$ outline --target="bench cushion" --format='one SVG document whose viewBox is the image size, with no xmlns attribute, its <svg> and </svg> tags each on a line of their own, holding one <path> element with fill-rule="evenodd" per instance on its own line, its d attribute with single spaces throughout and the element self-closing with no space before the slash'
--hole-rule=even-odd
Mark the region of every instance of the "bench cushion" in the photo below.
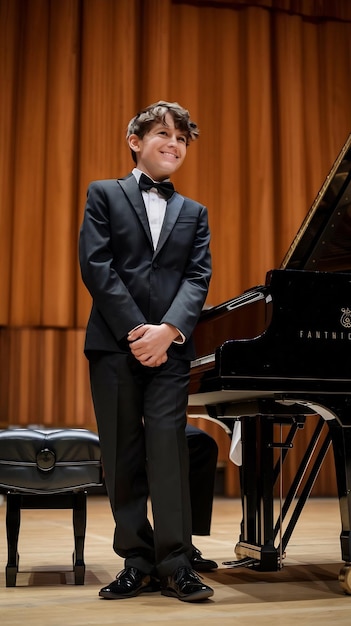
<svg viewBox="0 0 351 626">
<path fill-rule="evenodd" d="M 58 493 L 103 485 L 102 474 L 101 455 L 98 435 L 86 429 L 15 428 L 14 428 L 0 430 L 0 487 L 16 492 L 41 493 Z"/>
</svg>

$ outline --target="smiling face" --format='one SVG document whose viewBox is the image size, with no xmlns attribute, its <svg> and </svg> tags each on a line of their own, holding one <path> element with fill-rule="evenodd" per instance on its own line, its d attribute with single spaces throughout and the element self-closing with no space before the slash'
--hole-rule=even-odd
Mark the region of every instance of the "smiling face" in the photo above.
<svg viewBox="0 0 351 626">
<path fill-rule="evenodd" d="M 185 132 L 175 127 L 173 116 L 168 112 L 165 117 L 165 123 L 160 122 L 156 122 L 146 134 L 141 138 L 135 134 L 130 135 L 128 142 L 131 149 L 135 152 L 137 160 L 137 167 L 154 180 L 160 181 L 171 176 L 182 164 L 186 155 L 188 141 Z"/>
</svg>

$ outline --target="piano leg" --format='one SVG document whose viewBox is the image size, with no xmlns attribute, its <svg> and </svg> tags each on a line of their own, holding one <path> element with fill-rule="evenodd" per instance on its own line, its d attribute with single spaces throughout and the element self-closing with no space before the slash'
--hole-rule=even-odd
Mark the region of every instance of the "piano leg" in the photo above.
<svg viewBox="0 0 351 626">
<path fill-rule="evenodd" d="M 311 491 L 330 444 L 331 436 L 329 432 L 325 436 L 325 420 L 321 417 L 318 422 L 314 432 L 297 469 L 296 475 L 288 487 L 284 503 L 282 501 L 282 488 L 281 479 L 279 481 L 280 513 L 274 525 L 274 488 L 282 475 L 284 461 L 289 450 L 293 448 L 293 442 L 297 433 L 304 425 L 306 417 L 297 413 L 288 414 L 278 406 L 271 407 L 262 402 L 262 409 L 267 410 L 256 415 L 246 416 L 241 419 L 242 427 L 242 445 L 243 463 L 241 469 L 241 483 L 243 514 L 239 541 L 235 547 L 235 553 L 241 560 L 223 563 L 235 567 L 247 565 L 263 571 L 275 571 L 282 567 L 287 544 Z M 274 426 L 284 426 L 289 428 L 287 435 L 284 439 L 280 429 L 280 441 L 274 441 Z M 274 464 L 274 449 L 280 450 L 279 460 Z M 283 533 L 283 524 L 289 513 L 289 521 Z M 313 456 L 318 444 L 320 450 Z M 279 536 L 278 546 L 273 544 Z M 279 408 L 283 414 L 279 416 Z"/>
<path fill-rule="evenodd" d="M 351 427 L 344 427 L 335 419 L 327 422 L 331 433 L 334 456 L 339 502 L 341 521 L 341 531 L 340 538 L 342 559 L 345 561 L 345 566 L 340 570 L 339 579 L 342 588 L 347 594 L 351 594 L 351 463 L 350 459 L 351 451 Z M 342 423 L 348 423 L 350 415 L 345 416 L 345 422 L 338 411 Z"/>
<path fill-rule="evenodd" d="M 274 470 L 272 440 L 273 442 L 273 420 L 262 415 L 256 416 L 245 416 L 242 420 L 242 450 L 243 460 L 241 478 L 242 501 L 243 507 L 243 519 L 240 539 L 235 548 L 236 555 L 241 558 L 252 557 L 254 567 L 263 571 L 277 571 L 279 567 L 278 552 L 274 545 L 273 500 Z"/>
</svg>

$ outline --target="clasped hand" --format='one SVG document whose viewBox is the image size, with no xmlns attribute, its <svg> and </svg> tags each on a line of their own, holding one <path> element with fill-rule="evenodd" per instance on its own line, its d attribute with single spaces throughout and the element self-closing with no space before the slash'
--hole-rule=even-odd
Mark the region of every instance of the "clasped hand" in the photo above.
<svg viewBox="0 0 351 626">
<path fill-rule="evenodd" d="M 157 367 L 166 362 L 168 358 L 167 351 L 172 342 L 179 334 L 176 328 L 168 324 L 155 325 L 149 324 L 145 324 L 132 331 L 128 335 L 128 340 L 130 343 L 130 348 L 132 353 L 135 357 L 142 365 L 150 367 Z"/>
</svg>

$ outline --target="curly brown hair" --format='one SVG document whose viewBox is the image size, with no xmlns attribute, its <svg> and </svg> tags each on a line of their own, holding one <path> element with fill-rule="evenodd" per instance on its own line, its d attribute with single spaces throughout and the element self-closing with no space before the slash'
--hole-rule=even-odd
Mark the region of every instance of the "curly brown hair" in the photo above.
<svg viewBox="0 0 351 626">
<path fill-rule="evenodd" d="M 155 123 L 160 123 L 167 125 L 165 119 L 168 113 L 173 117 L 175 127 L 185 133 L 187 140 L 187 145 L 189 145 L 190 141 L 194 141 L 199 135 L 199 130 L 197 124 L 191 120 L 188 110 L 182 107 L 176 102 L 169 102 L 161 100 L 148 106 L 140 111 L 137 115 L 132 118 L 128 125 L 126 138 L 128 139 L 133 133 L 142 139 L 145 135 Z M 135 152 L 131 150 L 132 158 L 136 164 L 136 157 Z"/>
</svg>

